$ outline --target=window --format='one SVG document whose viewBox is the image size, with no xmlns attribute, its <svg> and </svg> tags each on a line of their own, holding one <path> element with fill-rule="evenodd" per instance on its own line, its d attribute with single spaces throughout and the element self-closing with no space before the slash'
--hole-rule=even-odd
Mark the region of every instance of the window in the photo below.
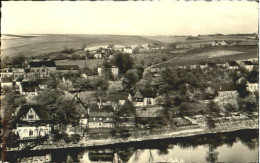
<svg viewBox="0 0 260 163">
<path fill-rule="evenodd" d="M 99 118 L 100 122 L 102 119 L 103 118 Z"/>
<path fill-rule="evenodd" d="M 42 69 L 42 72 L 45 72 L 45 69 Z"/>
<path fill-rule="evenodd" d="M 29 119 L 33 119 L 35 117 L 33 115 L 29 115 L 28 117 Z"/>
<path fill-rule="evenodd" d="M 102 125 L 102 123 L 99 123 L 100 128 Z"/>
<path fill-rule="evenodd" d="M 33 131 L 31 129 L 29 132 L 29 136 L 32 136 L 33 135 Z"/>
</svg>

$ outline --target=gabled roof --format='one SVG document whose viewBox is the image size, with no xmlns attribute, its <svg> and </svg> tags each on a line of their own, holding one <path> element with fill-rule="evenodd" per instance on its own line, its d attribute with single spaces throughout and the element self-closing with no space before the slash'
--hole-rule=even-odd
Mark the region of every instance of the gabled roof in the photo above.
<svg viewBox="0 0 260 163">
<path fill-rule="evenodd" d="M 89 117 L 114 117 L 113 110 L 112 106 L 103 106 L 100 108 L 99 109 L 98 105 L 93 105 L 89 106 Z"/>
<path fill-rule="evenodd" d="M 54 61 L 31 61 L 33 62 L 29 62 L 30 67 L 40 67 L 44 66 L 49 67 L 56 67 L 56 65 Z"/>
<path fill-rule="evenodd" d="M 112 93 L 108 95 L 107 100 L 110 101 L 118 102 L 120 100 L 127 100 L 129 95 L 129 93 L 125 92 L 119 92 L 117 93 Z"/>
<path fill-rule="evenodd" d="M 19 120 L 21 120 L 22 117 L 26 115 L 31 108 L 35 111 L 38 116 L 39 116 L 40 120 L 50 120 L 49 116 L 47 112 L 43 106 L 39 105 L 24 105 L 20 107 L 19 107 L 17 111 L 16 112 L 16 118 Z"/>
<path fill-rule="evenodd" d="M 144 98 L 141 92 L 139 91 L 137 91 L 134 96 L 133 98 Z"/>
<path fill-rule="evenodd" d="M 79 70 L 79 66 L 77 65 L 57 65 L 57 70 Z"/>
</svg>

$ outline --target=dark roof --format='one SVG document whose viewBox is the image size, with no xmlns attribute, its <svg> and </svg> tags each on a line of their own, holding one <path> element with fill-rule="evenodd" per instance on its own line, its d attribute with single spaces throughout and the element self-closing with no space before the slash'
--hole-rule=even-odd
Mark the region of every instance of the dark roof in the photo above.
<svg viewBox="0 0 260 163">
<path fill-rule="evenodd" d="M 26 82 L 21 82 L 21 84 L 23 92 L 35 92 L 35 88 L 36 90 L 39 89 L 39 83 L 35 81 L 24 81 Z"/>
<path fill-rule="evenodd" d="M 22 117 L 26 115 L 28 111 L 32 108 L 36 113 L 39 116 L 40 120 L 48 120 L 50 119 L 48 114 L 44 107 L 40 105 L 24 105 L 20 107 L 19 107 L 16 114 L 16 118 L 19 120 L 21 120 Z"/>
<path fill-rule="evenodd" d="M 33 62 L 29 62 L 29 65 L 32 67 L 40 67 L 44 66 L 49 67 L 56 67 L 56 65 L 54 61 L 31 61 Z"/>
<path fill-rule="evenodd" d="M 114 153 L 89 153 L 88 158 L 89 156 L 89 160 L 97 162 L 103 161 L 101 162 L 112 162 L 114 157 Z"/>
<path fill-rule="evenodd" d="M 254 64 L 250 61 L 243 61 L 245 65 L 252 65 Z"/>
<path fill-rule="evenodd" d="M 8 83 L 13 82 L 12 78 L 8 78 L 4 77 L 5 78 L 1 78 L 1 82 L 4 83 Z"/>
<path fill-rule="evenodd" d="M 57 65 L 57 70 L 79 70 L 79 66 L 77 65 Z"/>
<path fill-rule="evenodd" d="M 127 100 L 129 95 L 129 93 L 125 92 L 120 92 L 118 93 L 112 93 L 108 95 L 107 100 L 110 101 L 118 102 L 120 100 Z"/>
<path fill-rule="evenodd" d="M 231 66 L 238 66 L 238 65 L 235 61 L 231 61 L 227 63 Z"/>
<path fill-rule="evenodd" d="M 89 116 L 92 117 L 114 117 L 113 110 L 112 106 L 101 106 L 101 107 L 100 109 L 98 105 L 92 105 L 90 106 L 89 107 Z"/>
<path fill-rule="evenodd" d="M 213 87 L 218 91 L 235 91 L 236 89 L 235 85 L 232 83 L 223 83 L 219 84 L 217 84 Z"/>
<path fill-rule="evenodd" d="M 144 98 L 141 92 L 139 91 L 137 91 L 134 96 L 133 98 Z"/>
</svg>

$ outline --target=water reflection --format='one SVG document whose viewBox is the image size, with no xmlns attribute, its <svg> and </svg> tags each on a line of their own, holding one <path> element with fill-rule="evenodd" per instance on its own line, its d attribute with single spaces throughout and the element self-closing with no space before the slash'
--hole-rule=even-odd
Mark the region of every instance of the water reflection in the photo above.
<svg viewBox="0 0 260 163">
<path fill-rule="evenodd" d="M 104 147 L 80 148 L 58 150 L 44 151 L 10 152 L 7 156 L 9 162 L 23 162 L 23 160 L 29 161 L 37 157 L 39 163 L 40 160 L 51 159 L 51 162 L 84 162 L 88 163 L 101 162 L 122 163 L 127 162 L 131 163 L 142 162 L 257 162 L 258 158 L 258 130 L 245 130 L 229 133 L 223 133 L 183 138 L 161 140 L 132 143 L 109 146 Z"/>
</svg>

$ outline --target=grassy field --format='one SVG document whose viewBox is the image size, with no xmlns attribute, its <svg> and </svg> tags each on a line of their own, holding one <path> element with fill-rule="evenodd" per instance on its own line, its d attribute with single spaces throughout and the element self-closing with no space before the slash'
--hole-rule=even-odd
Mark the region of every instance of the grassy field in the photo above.
<svg viewBox="0 0 260 163">
<path fill-rule="evenodd" d="M 27 37 L 17 35 L 12 39 L 2 39 L 1 54 L 3 56 L 12 56 L 23 55 L 27 57 L 33 56 L 37 56 L 41 54 L 44 54 L 52 52 L 60 51 L 64 49 L 64 47 L 73 48 L 77 49 L 82 47 L 83 43 L 89 46 L 106 45 L 110 44 L 133 45 L 148 43 L 158 42 L 158 41 L 145 38 L 141 36 L 114 35 L 68 35 L 70 34 L 64 35 L 58 35 L 50 34 L 48 35 L 38 35 Z"/>
<path fill-rule="evenodd" d="M 93 68 L 95 65 L 99 65 L 103 63 L 103 59 L 91 59 L 87 60 L 86 61 L 84 60 L 61 60 L 55 61 L 56 65 L 77 65 L 81 68 L 84 68 L 85 66 L 85 65 L 89 67 L 89 68 Z"/>
<path fill-rule="evenodd" d="M 174 54 L 174 58 L 171 60 L 167 62 L 154 66 L 155 67 L 162 67 L 176 65 L 187 65 L 196 63 L 200 61 L 207 60 L 239 60 L 243 59 L 256 58 L 258 55 L 258 51 L 256 46 L 238 46 L 230 47 L 226 46 L 228 47 L 211 47 L 200 49 L 193 49 L 185 53 L 180 54 Z"/>
</svg>

